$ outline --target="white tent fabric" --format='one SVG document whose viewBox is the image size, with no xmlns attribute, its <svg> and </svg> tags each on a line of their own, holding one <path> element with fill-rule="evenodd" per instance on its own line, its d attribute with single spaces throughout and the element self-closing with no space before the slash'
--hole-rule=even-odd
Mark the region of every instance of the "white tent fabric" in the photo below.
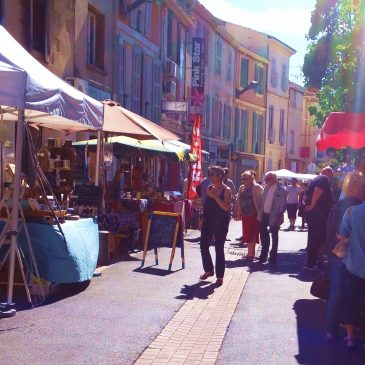
<svg viewBox="0 0 365 365">
<path fill-rule="evenodd" d="M 58 77 L 42 65 L 34 58 L 0 25 L 0 75 L 1 79 L 0 88 L 0 104 L 28 109 L 37 110 L 49 114 L 55 114 L 81 123 L 101 130 L 103 122 L 103 107 L 102 103 L 97 101 L 81 92 Z"/>
<path fill-rule="evenodd" d="M 271 171 L 274 173 L 275 173 L 278 178 L 289 179 L 295 178 L 299 180 L 308 181 L 312 180 L 318 175 L 308 174 L 295 173 L 289 170 L 283 169 L 275 171 Z"/>
</svg>

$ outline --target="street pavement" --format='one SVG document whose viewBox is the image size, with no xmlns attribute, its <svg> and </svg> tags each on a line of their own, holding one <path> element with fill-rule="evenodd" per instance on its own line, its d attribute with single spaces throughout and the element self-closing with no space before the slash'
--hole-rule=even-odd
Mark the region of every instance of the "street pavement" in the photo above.
<svg viewBox="0 0 365 365">
<path fill-rule="evenodd" d="M 199 247 L 195 240 L 199 232 L 189 231 L 186 243 L 186 270 L 181 270 L 179 251 L 175 256 L 172 274 L 167 271 L 170 251 L 165 248 L 160 249 L 160 265 L 156 268 L 152 252 L 147 255 L 146 268 L 139 270 L 140 254 L 110 266 L 103 271 L 101 276 L 93 279 L 87 287 L 65 288 L 45 305 L 31 310 L 20 309 L 15 317 L 0 320 L 0 364 L 140 364 L 300 364 L 365 364 L 365 358 L 363 352 L 348 353 L 342 341 L 327 343 L 324 338 L 325 302 L 311 296 L 309 292 L 311 283 L 320 273 L 304 271 L 305 259 L 306 232 L 280 232 L 278 261 L 275 266 L 268 264 L 247 264 L 242 258 L 244 251 L 233 245 L 235 238 L 240 235 L 241 223 L 232 221 L 227 244 L 227 268 L 224 285 L 218 288 L 214 284 L 214 279 L 202 282 L 198 280 L 201 268 Z"/>
</svg>

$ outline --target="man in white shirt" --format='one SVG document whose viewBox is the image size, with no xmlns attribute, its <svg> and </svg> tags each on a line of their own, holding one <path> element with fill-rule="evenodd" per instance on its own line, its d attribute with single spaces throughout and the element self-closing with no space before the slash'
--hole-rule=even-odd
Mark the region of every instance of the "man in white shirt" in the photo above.
<svg viewBox="0 0 365 365">
<path fill-rule="evenodd" d="M 292 184 L 286 187 L 287 195 L 287 210 L 288 218 L 290 222 L 290 225 L 287 230 L 290 231 L 288 230 L 294 231 L 295 227 L 296 216 L 299 202 L 299 197 L 301 193 L 302 190 L 300 186 L 298 186 L 296 178 L 292 178 Z"/>
<path fill-rule="evenodd" d="M 266 185 L 262 197 L 261 209 L 258 214 L 258 218 L 260 222 L 260 236 L 262 247 L 261 254 L 258 260 L 262 263 L 267 262 L 270 245 L 270 234 L 271 232 L 272 246 L 270 253 L 269 263 L 276 263 L 277 252 L 278 248 L 278 232 L 281 224 L 283 223 L 284 213 L 286 205 L 286 192 L 280 183 L 277 182 L 276 175 L 272 172 L 268 172 L 265 176 Z"/>
</svg>

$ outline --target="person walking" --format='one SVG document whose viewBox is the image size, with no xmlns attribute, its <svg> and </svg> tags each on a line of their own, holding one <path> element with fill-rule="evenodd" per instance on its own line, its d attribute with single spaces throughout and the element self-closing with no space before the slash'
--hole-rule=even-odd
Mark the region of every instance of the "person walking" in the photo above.
<svg viewBox="0 0 365 365">
<path fill-rule="evenodd" d="M 327 226 L 327 221 L 330 210 L 334 201 L 333 193 L 332 192 L 330 182 L 333 176 L 333 171 L 331 167 L 328 166 L 322 169 L 321 174 L 312 180 L 308 188 L 306 195 L 306 208 L 305 208 L 308 227 L 308 240 L 307 251 L 308 255 L 307 262 L 307 268 L 310 269 L 317 265 L 321 265 L 320 252 L 323 248 L 326 238 L 326 230 L 323 228 Z"/>
<path fill-rule="evenodd" d="M 259 260 L 262 264 L 267 261 L 270 247 L 270 234 L 271 232 L 272 246 L 270 253 L 269 263 L 276 263 L 278 244 L 278 233 L 280 226 L 284 220 L 284 215 L 286 204 L 286 191 L 282 185 L 277 180 L 276 175 L 272 172 L 267 172 L 265 176 L 265 181 L 266 185 L 263 192 L 261 205 L 258 216 L 260 223 L 260 236 L 262 248 Z M 270 232 L 268 230 L 269 226 Z"/>
<path fill-rule="evenodd" d="M 290 225 L 287 229 L 289 231 L 294 231 L 297 212 L 299 204 L 299 198 L 302 191 L 301 187 L 298 185 L 297 180 L 296 178 L 293 178 L 290 185 L 286 187 L 287 195 L 287 212 Z"/>
<path fill-rule="evenodd" d="M 207 197 L 203 207 L 203 219 L 201 233 L 200 247 L 204 272 L 200 277 L 201 280 L 205 280 L 209 277 L 214 276 L 214 268 L 209 249 L 213 235 L 216 255 L 216 261 L 215 270 L 217 279 L 216 284 L 222 286 L 225 269 L 225 263 L 224 246 L 229 224 L 229 213 L 231 206 L 231 193 L 230 188 L 223 184 L 224 172 L 223 168 L 219 166 L 211 166 L 208 170 L 208 177 L 212 183 L 206 190 Z"/>
<path fill-rule="evenodd" d="M 337 237 L 345 212 L 349 207 L 359 205 L 365 198 L 365 176 L 355 172 L 346 175 L 343 185 L 343 190 L 346 197 L 333 205 L 330 211 L 327 223 L 325 250 L 328 259 L 330 287 L 329 297 L 327 303 L 326 323 L 327 339 L 332 340 L 337 337 L 342 317 L 345 295 L 345 266 L 342 260 L 332 253 L 333 248 L 340 242 Z"/>
<path fill-rule="evenodd" d="M 261 200 L 263 189 L 260 185 L 255 182 L 254 177 L 250 171 L 245 171 L 241 176 L 242 180 L 242 184 L 239 190 L 236 206 L 236 220 L 242 219 L 242 229 L 243 233 L 242 240 L 242 244 L 247 243 L 248 251 L 245 259 L 253 260 L 255 256 L 255 247 L 256 243 L 259 243 L 259 222 L 257 218 L 261 205 Z"/>
<path fill-rule="evenodd" d="M 302 189 L 299 198 L 299 202 L 298 216 L 302 218 L 302 220 L 301 229 L 304 230 L 305 229 L 306 219 L 305 205 L 306 197 L 306 193 L 308 188 L 308 184 L 307 182 L 303 182 L 301 188 Z"/>
<path fill-rule="evenodd" d="M 365 298 L 365 212 L 365 200 L 359 205 L 355 206 L 348 209 L 345 214 L 339 232 L 338 239 L 348 239 L 348 249 L 344 259 L 345 269 L 345 303 L 344 320 L 347 332 L 347 345 L 349 349 L 355 348 L 355 332 L 360 320 L 360 314 Z"/>
</svg>

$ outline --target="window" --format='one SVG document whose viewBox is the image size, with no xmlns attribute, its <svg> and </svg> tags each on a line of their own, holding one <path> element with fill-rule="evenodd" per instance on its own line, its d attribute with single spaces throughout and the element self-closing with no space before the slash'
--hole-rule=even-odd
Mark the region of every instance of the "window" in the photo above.
<svg viewBox="0 0 365 365">
<path fill-rule="evenodd" d="M 228 54 L 227 70 L 226 77 L 226 81 L 230 83 L 232 80 L 232 68 L 233 58 L 233 54 L 231 49 L 229 49 Z"/>
<path fill-rule="evenodd" d="M 176 57 L 176 52 L 174 52 L 173 35 L 173 14 L 171 10 L 169 10 L 167 16 L 167 54 L 168 58 L 175 61 L 176 60 L 175 55 Z"/>
<path fill-rule="evenodd" d="M 267 171 L 272 171 L 273 169 L 273 163 L 272 158 L 269 158 L 268 161 Z"/>
<path fill-rule="evenodd" d="M 271 59 L 271 72 L 270 79 L 271 85 L 273 88 L 277 88 L 278 78 L 278 74 L 276 68 L 276 59 L 272 58 L 274 59 Z"/>
<path fill-rule="evenodd" d="M 105 18 L 103 15 L 89 8 L 88 16 L 88 20 L 87 49 L 87 62 L 92 65 L 96 66 L 101 69 L 105 68 L 104 67 L 104 38 Z"/>
<path fill-rule="evenodd" d="M 145 34 L 147 38 L 151 38 L 152 32 L 152 4 L 151 2 L 147 2 L 145 5 Z"/>
<path fill-rule="evenodd" d="M 48 25 L 47 13 L 48 11 L 48 1 L 44 0 L 34 0 L 31 2 L 32 10 L 32 17 L 31 22 L 32 36 L 31 43 L 32 49 L 44 54 L 48 62 Z"/>
<path fill-rule="evenodd" d="M 91 64 L 95 64 L 96 62 L 96 15 L 93 13 L 89 13 L 88 16 L 88 63 Z"/>
<path fill-rule="evenodd" d="M 282 68 L 281 83 L 281 88 L 283 92 L 286 92 L 288 88 L 288 68 L 286 64 L 282 64 Z"/>
<path fill-rule="evenodd" d="M 0 0 L 0 23 L 1 25 L 4 17 L 4 1 L 2 0 Z"/>
<path fill-rule="evenodd" d="M 248 59 L 246 58 L 241 58 L 240 71 L 240 88 L 245 88 L 247 85 L 248 87 L 248 65 L 249 67 Z"/>
<path fill-rule="evenodd" d="M 255 112 L 253 114 L 253 120 L 252 149 L 252 153 L 257 154 L 263 154 L 263 147 L 264 143 L 263 138 L 264 138 L 263 123 L 263 115 Z"/>
<path fill-rule="evenodd" d="M 289 153 L 294 153 L 294 131 L 292 130 L 290 131 L 289 146 Z"/>
<path fill-rule="evenodd" d="M 294 108 L 298 107 L 297 106 L 297 100 L 296 95 L 297 97 L 297 91 L 293 89 L 291 89 L 290 92 L 289 96 L 290 98 L 290 105 Z"/>
<path fill-rule="evenodd" d="M 282 145 L 286 144 L 285 143 L 285 131 L 284 127 L 285 123 L 285 110 L 281 109 L 280 112 L 280 121 L 279 138 L 279 143 Z"/>
<path fill-rule="evenodd" d="M 133 69 L 132 84 L 132 111 L 138 114 L 141 114 L 141 81 L 142 61 L 142 57 L 141 50 L 137 48 L 135 48 L 134 50 L 133 48 L 132 65 Z"/>
<path fill-rule="evenodd" d="M 205 113 L 204 118 L 205 116 L 205 122 L 204 124 L 206 128 L 206 130 L 210 130 L 209 129 L 211 110 L 211 99 L 209 95 L 208 94 L 205 98 Z"/>
<path fill-rule="evenodd" d="M 263 95 L 265 92 L 265 72 L 264 67 L 260 64 L 256 63 L 255 66 L 255 81 L 257 81 L 259 83 L 256 89 L 256 93 L 260 95 Z"/>
<path fill-rule="evenodd" d="M 215 43 L 215 57 L 214 70 L 216 74 L 221 74 L 221 67 L 222 49 L 222 41 L 221 36 L 217 33 L 216 32 Z"/>
<path fill-rule="evenodd" d="M 223 121 L 224 125 L 223 126 L 223 137 L 227 139 L 230 139 L 231 135 L 231 118 L 232 108 L 228 104 L 224 104 L 224 108 Z"/>
<path fill-rule="evenodd" d="M 214 136 L 219 137 L 221 136 L 222 126 L 222 104 L 219 100 L 218 96 L 216 96 L 214 100 L 213 109 L 213 113 L 212 117 L 213 123 L 213 132 Z"/>
<path fill-rule="evenodd" d="M 162 86 L 161 67 L 160 63 L 158 61 L 154 61 L 153 64 L 153 76 L 152 74 L 153 82 L 153 111 L 152 113 L 154 122 L 159 124 L 161 119 L 161 92 Z"/>
<path fill-rule="evenodd" d="M 273 144 L 275 139 L 275 134 L 273 126 L 274 126 L 274 107 L 271 105 L 270 104 L 268 111 L 268 139 L 270 144 Z"/>
<path fill-rule="evenodd" d="M 236 150 L 242 152 L 248 152 L 248 111 L 246 110 L 242 110 L 238 108 L 236 108 L 235 115 L 235 132 Z"/>
</svg>

